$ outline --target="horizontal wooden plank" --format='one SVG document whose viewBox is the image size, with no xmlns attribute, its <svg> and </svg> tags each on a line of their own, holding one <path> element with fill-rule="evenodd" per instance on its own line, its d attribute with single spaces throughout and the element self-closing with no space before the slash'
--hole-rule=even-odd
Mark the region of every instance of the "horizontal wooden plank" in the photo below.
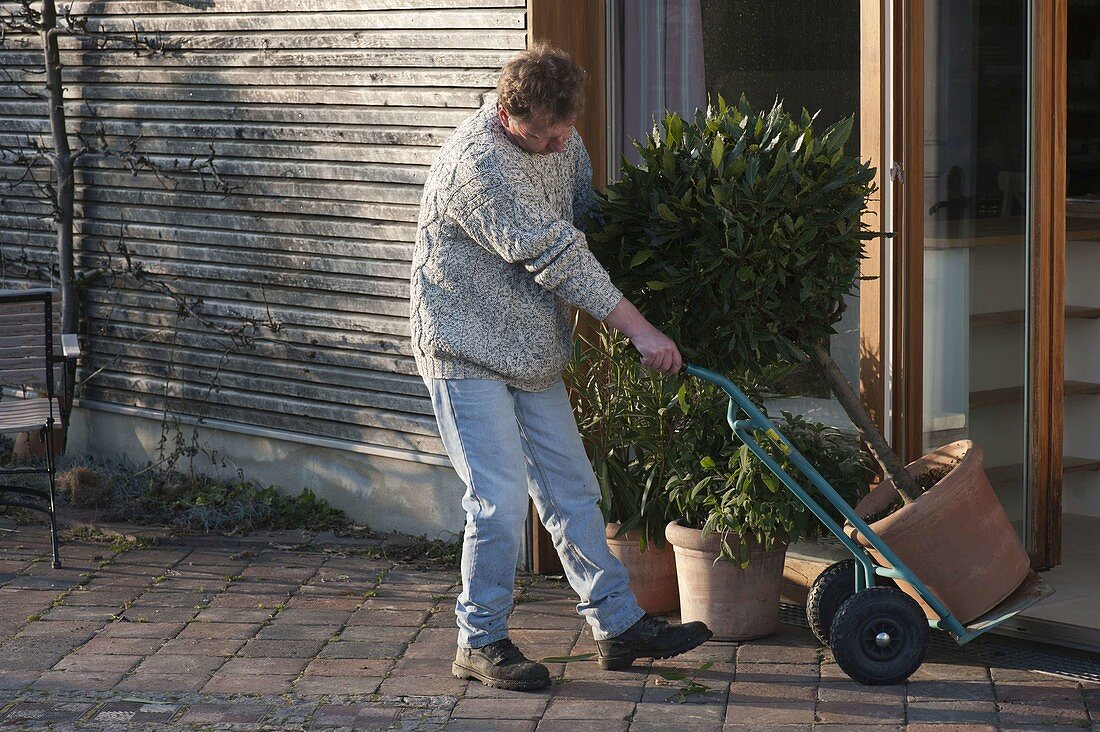
<svg viewBox="0 0 1100 732">
<path fill-rule="evenodd" d="M 81 0 L 72 4 L 72 13 L 87 15 L 151 14 L 224 13 L 269 13 L 294 11 L 303 12 L 331 12 L 405 10 L 445 10 L 457 7 L 498 9 L 505 8 L 524 8 L 527 0 L 424 0 L 220 0 L 189 5 L 184 3 L 167 3 L 160 0 Z M 10 6 L 14 7 L 14 3 L 4 3 Z"/>
<path fill-rule="evenodd" d="M 395 30 L 391 29 L 339 30 L 318 31 L 309 29 L 293 30 L 272 30 L 250 33 L 212 31 L 205 33 L 177 33 L 161 30 L 157 35 L 163 44 L 181 54 L 193 51 L 258 49 L 269 51 L 288 49 L 343 49 L 444 50 L 453 49 L 472 50 L 506 50 L 515 52 L 526 48 L 526 30 L 512 30 L 467 28 L 459 29 Z M 61 48 L 74 52 L 80 50 L 96 51 L 95 43 L 62 36 L 59 40 Z M 37 36 L 9 36 L 10 47 L 37 48 L 40 42 Z"/>
<path fill-rule="evenodd" d="M 347 238 L 338 236 L 325 237 L 287 236 L 243 231 L 235 232 L 175 225 L 160 226 L 126 222 L 123 239 L 144 239 L 183 244 L 240 247 L 259 252 L 316 255 L 323 257 L 338 257 L 388 261 L 404 267 L 411 261 L 412 242 L 390 242 Z M 0 215 L 0 247 L 9 247 L 8 256 L 17 257 L 22 248 L 40 249 L 51 255 L 55 244 L 55 236 L 49 222 L 32 217 L 15 215 L 9 216 Z M 101 221 L 89 219 L 78 219 L 75 229 L 79 237 L 91 237 L 106 244 L 112 252 L 120 239 L 120 226 L 118 221 Z M 323 261 L 313 257 L 314 262 Z"/>
<path fill-rule="evenodd" d="M 323 329 L 298 327 L 279 332 L 279 340 L 261 337 L 252 341 L 256 354 L 273 353 L 278 357 L 305 363 L 319 363 L 365 369 L 412 377 L 418 375 L 412 356 L 370 350 L 374 340 L 353 333 L 337 336 Z M 178 323 L 171 314 L 156 312 L 123 312 L 112 305 L 90 300 L 86 307 L 88 315 L 93 318 L 90 346 L 112 339 L 129 343 L 145 342 L 178 344 L 201 349 L 211 349 L 213 342 L 221 345 L 215 352 L 222 352 L 231 345 L 224 339 L 218 340 L 206 329 L 195 323 Z"/>
<path fill-rule="evenodd" d="M 143 374 L 147 377 L 185 382 L 200 388 L 216 382 L 218 387 L 243 394 L 256 394 L 286 397 L 286 411 L 295 411 L 296 402 L 303 401 L 339 404 L 348 407 L 367 408 L 399 413 L 396 417 L 402 421 L 412 418 L 434 417 L 430 401 L 422 396 L 407 396 L 380 390 L 358 388 L 345 374 L 330 374 L 303 364 L 253 360 L 242 363 L 242 359 L 220 359 L 215 353 L 208 364 L 199 353 L 176 349 L 169 360 L 136 358 L 133 353 L 112 355 L 97 352 L 86 357 L 83 373 L 108 372 L 122 374 Z"/>
<path fill-rule="evenodd" d="M 120 121 L 148 123 L 157 121 L 198 123 L 211 121 L 233 126 L 234 133 L 215 135 L 222 137 L 236 137 L 235 131 L 238 124 L 279 129 L 284 126 L 307 127 L 311 125 L 334 128 L 334 132 L 360 130 L 366 135 L 377 125 L 388 130 L 401 129 L 411 136 L 422 130 L 435 133 L 438 128 L 455 128 L 475 111 L 467 108 L 420 107 L 395 104 L 381 107 L 301 104 L 249 104 L 241 102 L 193 104 L 188 100 L 151 100 L 136 102 L 130 99 L 96 100 L 94 107 L 99 120 L 109 125 Z M 2 102 L 3 108 L 32 124 L 34 119 L 44 120 L 45 109 L 41 100 L 13 99 Z M 82 121 L 90 118 L 84 101 L 69 99 L 64 105 L 74 134 Z"/>
<path fill-rule="evenodd" d="M 426 146 L 379 144 L 360 144 L 319 140 L 264 141 L 260 139 L 236 140 L 214 137 L 176 136 L 167 138 L 153 135 L 156 131 L 151 124 L 130 134 L 113 134 L 104 136 L 110 146 L 117 149 L 124 149 L 137 134 L 141 134 L 139 148 L 145 154 L 174 157 L 195 155 L 204 159 L 213 143 L 218 160 L 260 159 L 273 166 L 284 160 L 294 162 L 311 162 L 310 170 L 317 170 L 322 176 L 308 176 L 300 173 L 294 177 L 320 177 L 324 179 L 338 178 L 346 169 L 352 174 L 343 180 L 357 180 L 357 169 L 344 166 L 321 165 L 322 162 L 429 166 L 438 154 L 438 146 Z M 26 135 L 0 134 L 0 146 L 16 147 L 25 145 Z"/>
<path fill-rule="evenodd" d="M 405 87 L 402 98 L 424 98 L 418 87 L 437 89 L 452 88 L 486 90 L 496 86 L 498 70 L 395 68 L 358 68 L 333 70 L 322 68 L 285 68 L 281 67 L 237 69 L 177 68 L 130 68 L 82 66 L 64 68 L 61 76 L 67 85 L 79 86 L 122 85 L 160 85 L 177 87 L 177 96 L 189 98 L 202 87 L 214 86 L 234 92 L 253 91 L 255 87 L 275 88 L 282 87 L 295 88 L 297 94 L 319 95 L 345 92 L 344 87 L 362 87 L 368 94 L 372 87 Z M 14 71 L 9 78 L 24 83 L 42 82 L 42 75 Z M 469 93 L 453 91 L 432 99 L 470 100 Z M 381 96 L 356 97 L 358 103 L 378 104 Z M 479 96 L 474 96 L 475 104 L 479 102 Z"/>
<path fill-rule="evenodd" d="M 92 342 L 90 351 L 97 360 L 123 357 L 212 368 L 221 367 L 239 373 L 255 373 L 258 362 L 263 364 L 262 370 L 268 377 L 303 378 L 314 383 L 338 385 L 348 389 L 401 395 L 416 399 L 418 406 L 405 410 L 420 413 L 430 413 L 427 390 L 423 381 L 418 376 L 366 368 L 352 353 L 337 349 L 307 350 L 294 345 L 265 339 L 257 340 L 246 349 L 226 354 L 214 353 L 205 348 L 205 341 L 194 338 L 194 334 L 182 331 L 181 338 L 173 337 L 170 342 L 99 337 Z"/>
<path fill-rule="evenodd" d="M 518 30 L 525 26 L 524 9 L 502 10 L 481 10 L 407 10 L 380 12 L 376 11 L 247 13 L 233 14 L 164 14 L 153 16 L 90 16 L 87 26 L 90 31 L 118 32 L 128 34 L 136 32 L 245 32 L 289 30 L 303 31 L 316 30 L 377 30 L 484 29 Z"/>
<path fill-rule="evenodd" d="M 118 226 L 118 222 L 160 224 L 178 224 L 231 231 L 251 231 L 263 233 L 277 233 L 286 235 L 327 236 L 407 243 L 411 245 L 415 238 L 415 227 L 410 224 L 314 216 L 310 217 L 243 214 L 233 214 L 200 210 L 189 211 L 185 217 L 170 209 L 121 205 L 110 202 L 76 203 L 77 215 L 82 218 L 92 218 Z"/>
<path fill-rule="evenodd" d="M 21 368 L 16 365 L 0 362 L 0 384 L 7 386 L 17 386 L 45 384 L 46 380 L 46 370 L 40 366 L 28 368 Z"/>
<path fill-rule="evenodd" d="M 253 68 L 273 69 L 288 68 L 334 68 L 346 70 L 407 68 L 431 68 L 499 70 L 515 54 L 515 50 L 443 49 L 417 50 L 413 47 L 394 50 L 269 48 L 247 49 L 204 48 L 192 43 L 190 48 L 178 53 L 137 56 L 124 48 L 100 50 L 81 49 L 62 52 L 62 63 L 73 68 L 153 68 L 162 69 L 200 67 L 205 70 Z M 0 50 L 0 59 L 11 68 L 18 66 L 42 65 L 41 48 L 31 48 L 23 50 Z"/>
<path fill-rule="evenodd" d="M 286 412 L 287 396 L 260 390 L 243 390 L 229 387 L 183 381 L 169 375 L 158 377 L 151 375 L 139 376 L 124 372 L 103 370 L 85 384 L 89 387 L 130 391 L 158 396 L 162 401 L 166 395 L 171 400 L 181 399 L 190 402 L 193 407 L 208 406 L 212 409 L 221 406 L 233 406 L 249 408 L 259 412 Z M 391 431 L 397 435 L 435 436 L 436 430 L 434 418 L 332 401 L 315 400 L 300 396 L 294 399 L 295 413 L 300 416 L 370 426 Z M 265 387 L 276 388 L 268 382 Z"/>
<path fill-rule="evenodd" d="M 271 306 L 271 314 L 282 326 L 277 336 L 262 330 L 258 336 L 320 347 L 346 348 L 384 354 L 411 357 L 411 350 L 407 336 L 391 332 L 398 327 L 383 328 L 376 322 L 381 316 L 358 316 L 336 311 L 329 312 Z M 98 320 L 96 327 L 107 328 L 110 323 L 141 324 L 162 329 L 185 328 L 224 342 L 228 336 L 218 333 L 211 333 L 211 329 L 193 318 L 182 321 L 166 297 L 156 298 L 140 293 L 114 291 L 107 293 L 88 291 L 84 303 L 88 313 Z M 250 316 L 262 324 L 266 321 L 267 309 L 260 305 L 216 299 L 212 296 L 203 302 L 200 311 L 204 319 L 227 331 L 236 331 Z"/>
<path fill-rule="evenodd" d="M 428 167 L 416 165 L 343 164 L 220 157 L 220 145 L 214 142 L 214 163 L 220 175 L 236 182 L 248 182 L 252 178 L 259 178 L 257 185 L 314 185 L 329 180 L 333 186 L 348 182 L 371 194 L 373 198 L 354 196 L 358 200 L 375 200 L 416 205 L 419 201 L 421 187 L 427 176 Z M 191 154 L 161 155 L 144 150 L 140 142 L 137 149 L 163 171 L 161 178 L 171 180 L 170 185 L 184 186 L 190 180 L 202 181 L 198 173 L 173 173 L 203 162 L 210 154 L 209 147 L 204 151 L 199 143 Z M 124 171 L 144 187 L 164 189 L 166 185 L 147 172 L 132 173 L 122 160 L 100 155 L 89 155 L 81 160 L 81 171 Z M 345 191 L 312 191 L 304 187 L 305 195 L 328 197 L 335 194 L 342 197 L 352 194 L 351 185 Z M 266 188 L 252 193 L 277 196 L 292 195 L 290 191 Z M 10 166 L 0 166 L 0 170 L 8 169 L 10 174 L 22 171 Z M 251 192 L 244 189 L 234 194 L 234 199 Z M 110 181 L 122 181 L 115 175 Z"/>
<path fill-rule="evenodd" d="M 290 414 L 280 411 L 263 411 L 235 406 L 222 403 L 206 404 L 199 402 L 195 406 L 203 406 L 203 417 L 245 424 L 256 424 L 269 428 L 359 442 L 370 445 L 413 450 L 429 454 L 446 455 L 438 438 L 430 435 L 416 435 L 362 425 L 354 421 L 335 421 L 311 416 Z M 88 398 L 113 403 L 160 411 L 164 409 L 163 401 L 152 395 L 123 389 L 89 388 Z"/>
<path fill-rule="evenodd" d="M 331 273 L 297 272 L 289 270 L 276 270 L 264 267 L 249 268 L 249 278 L 246 285 L 238 285 L 243 268 L 239 266 L 227 266 L 186 259 L 156 259 L 134 255 L 132 261 L 141 266 L 143 272 L 153 276 L 184 282 L 218 289 L 226 298 L 233 297 L 234 293 L 258 295 L 263 287 L 270 303 L 300 304 L 305 307 L 323 307 L 326 299 L 346 295 L 348 301 L 356 301 L 365 297 L 398 299 L 402 301 L 392 303 L 392 308 L 407 315 L 409 286 L 408 279 L 388 279 L 373 277 L 352 277 Z M 83 252 L 80 256 L 80 263 L 86 267 L 108 267 L 113 262 L 104 255 L 93 252 Z"/>
<path fill-rule="evenodd" d="M 250 271 L 254 269 L 291 272 L 297 275 L 304 273 L 323 275 L 329 274 L 355 278 L 384 278 L 408 281 L 411 267 L 405 262 L 399 261 L 344 257 L 320 257 L 310 254 L 275 252 L 264 250 L 257 251 L 234 247 L 215 247 L 193 244 L 183 246 L 134 238 L 131 234 L 125 240 L 127 249 L 137 260 L 158 259 L 167 262 L 190 262 L 213 266 L 222 265 Z M 84 236 L 81 251 L 95 255 L 107 251 L 114 252 L 116 240 Z"/>
<path fill-rule="evenodd" d="M 172 191 L 151 190 L 147 188 L 111 188 L 104 186 L 81 186 L 77 194 L 88 211 L 98 204 L 118 204 L 128 207 L 160 207 L 209 211 L 225 210 L 267 216 L 312 218 L 317 217 L 354 219 L 359 221 L 400 222 L 415 224 L 419 214 L 419 207 L 396 204 L 380 204 L 297 198 L 272 199 L 259 195 L 252 196 L 239 193 L 228 196 L 218 193 L 207 194 Z"/>
<path fill-rule="evenodd" d="M 342 87 L 284 86 L 263 87 L 114 83 L 70 83 L 65 88 L 67 101 L 95 103 L 107 100 L 138 101 L 207 102 L 237 104 L 312 105 L 334 105 L 400 107 L 466 108 L 472 110 L 481 106 L 484 90 L 455 88 L 381 87 L 357 86 Z M 0 77 L 0 99 L 26 99 L 24 89 Z"/>
</svg>

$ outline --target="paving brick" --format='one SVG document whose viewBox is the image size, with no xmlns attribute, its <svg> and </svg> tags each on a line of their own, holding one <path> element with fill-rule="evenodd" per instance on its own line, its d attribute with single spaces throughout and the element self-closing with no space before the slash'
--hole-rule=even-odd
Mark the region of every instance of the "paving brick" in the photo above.
<svg viewBox="0 0 1100 732">
<path fill-rule="evenodd" d="M 731 700 L 726 709 L 725 725 L 757 725 L 764 726 L 813 724 L 815 703 L 809 700 L 761 701 L 743 702 Z"/>
<path fill-rule="evenodd" d="M 818 662 L 822 654 L 821 648 L 815 647 L 793 646 L 762 644 L 743 645 L 738 648 L 736 656 L 738 663 L 769 663 L 806 664 Z"/>
<path fill-rule="evenodd" d="M 263 626 L 259 623 L 211 622 L 200 622 L 188 623 L 179 633 L 177 637 L 181 639 L 233 639 L 246 640 L 254 636 Z"/>
<path fill-rule="evenodd" d="M 173 675 L 180 674 L 210 674 L 224 663 L 226 659 L 222 657 L 197 655 L 167 654 L 159 653 L 145 659 L 134 669 L 134 673 L 142 675 L 147 674 Z"/>
<path fill-rule="evenodd" d="M 144 623 L 120 621 L 107 624 L 97 635 L 108 637 L 149 638 L 159 638 L 167 640 L 174 637 L 184 629 L 185 623 L 168 623 L 152 622 Z"/>
<path fill-rule="evenodd" d="M 123 674 L 128 671 L 145 657 L 141 655 L 115 655 L 74 653 L 66 657 L 56 664 L 53 670 L 68 671 L 82 673 L 94 672 L 115 673 Z"/>
<path fill-rule="evenodd" d="M 303 676 L 296 681 L 293 687 L 293 692 L 297 694 L 310 695 L 367 695 L 376 693 L 383 682 L 383 676 L 367 676 L 353 675 L 351 676 Z"/>
<path fill-rule="evenodd" d="M 390 642 L 350 641 L 337 641 L 328 643 L 320 653 L 321 658 L 355 658 L 394 659 L 400 657 L 407 647 L 406 643 Z M 449 658 L 448 654 L 443 658 Z"/>
<path fill-rule="evenodd" d="M 627 732 L 630 723 L 625 720 L 572 719 L 544 719 L 537 725 L 536 732 Z"/>
<path fill-rule="evenodd" d="M 987 725 L 977 724 L 937 724 L 911 723 L 906 728 L 906 732 L 997 732 L 997 727 L 991 724 Z"/>
<path fill-rule="evenodd" d="M 350 675 L 383 676 L 390 670 L 394 662 L 390 660 L 366 659 L 315 659 L 310 661 L 304 672 L 308 676 L 346 676 Z"/>
<path fill-rule="evenodd" d="M 635 707 L 635 703 L 630 701 L 600 701 L 554 697 L 546 709 L 543 719 L 548 720 L 601 720 L 605 721 L 628 720 L 632 717 Z"/>
<path fill-rule="evenodd" d="M 726 705 L 716 704 L 712 705 L 680 704 L 665 702 L 642 702 L 637 705 L 631 726 L 633 728 L 641 724 L 662 725 L 667 729 L 674 727 L 692 729 L 701 725 L 716 725 L 720 728 L 726 713 Z"/>
<path fill-rule="evenodd" d="M 340 640 L 349 641 L 396 642 L 409 643 L 417 634 L 419 629 L 415 627 L 395 626 L 374 626 L 360 625 L 352 626 L 348 625 L 339 633 Z"/>
<path fill-rule="evenodd" d="M 1000 682 L 995 684 L 997 700 L 1003 702 L 1016 702 L 1035 703 L 1063 701 L 1078 701 L 1082 699 L 1082 691 L 1076 682 L 1065 680 L 1041 678 L 1027 682 Z"/>
<path fill-rule="evenodd" d="M 365 607 L 350 615 L 347 621 L 348 625 L 364 625 L 378 627 L 419 627 L 426 622 L 430 613 L 426 611 L 419 610 L 414 608 L 389 610 Z"/>
<path fill-rule="evenodd" d="M 447 676 L 425 677 L 401 677 L 393 676 L 385 680 L 382 684 L 379 693 L 397 696 L 432 696 L 443 695 L 456 697 L 461 696 L 467 685 L 467 681 L 454 678 L 448 674 Z"/>
<path fill-rule="evenodd" d="M 15 704 L 3 717 L 4 726 L 13 726 L 21 724 L 38 726 L 53 723 L 59 723 L 72 722 L 80 718 L 92 708 L 92 704 L 85 702 L 69 702 L 63 701 L 33 702 L 23 701 Z"/>
<path fill-rule="evenodd" d="M 632 682 L 608 682 L 593 680 L 576 680 L 567 683 L 552 687 L 552 693 L 556 698 L 591 700 L 596 701 L 622 701 L 637 702 L 641 699 L 644 689 L 642 680 L 636 680 Z"/>
<path fill-rule="evenodd" d="M 907 696 L 912 701 L 940 701 L 959 700 L 990 701 L 994 700 L 994 691 L 992 682 L 987 680 L 935 681 L 914 681 L 910 680 L 907 684 Z"/>
<path fill-rule="evenodd" d="M 204 724 L 208 725 L 223 724 L 259 724 L 271 710 L 271 705 L 256 704 L 241 702 L 199 704 L 190 707 L 178 722 L 186 724 Z"/>
<path fill-rule="evenodd" d="M 78 649 L 77 654 L 131 655 L 151 655 L 166 642 L 159 638 L 130 638 L 102 636 L 93 638 Z"/>
<path fill-rule="evenodd" d="M 87 691 L 104 692 L 109 690 L 117 684 L 124 676 L 124 672 L 90 672 L 65 670 L 66 671 L 50 671 L 43 674 L 32 684 L 32 688 L 42 690 L 75 691 Z"/>
<path fill-rule="evenodd" d="M 1027 727 L 1043 725 L 1072 725 L 1083 727 L 1091 723 L 1083 702 L 1046 702 L 1030 703 L 1010 702 L 998 704 L 1000 721 L 1003 727 L 1016 725 Z"/>
<path fill-rule="evenodd" d="M 197 692 L 208 682 L 208 674 L 167 674 L 133 673 L 119 681 L 113 691 L 138 692 L 163 692 L 176 693 Z"/>
<path fill-rule="evenodd" d="M 233 656 L 244 644 L 244 640 L 224 639 L 200 639 L 176 638 L 165 643 L 160 650 L 160 653 L 186 655 Z"/>
<path fill-rule="evenodd" d="M 322 625 L 305 625 L 280 622 L 280 618 L 260 630 L 256 635 L 256 639 L 267 640 L 327 640 L 338 634 L 341 628 L 340 624 Z"/>
<path fill-rule="evenodd" d="M 340 727 L 354 730 L 365 729 L 382 729 L 389 725 L 395 718 L 397 710 L 381 706 L 367 705 L 347 705 L 323 704 L 318 708 L 313 717 L 312 722 L 314 728 L 323 727 Z"/>
<path fill-rule="evenodd" d="M 907 718 L 910 723 L 939 724 L 991 725 L 996 725 L 998 720 L 996 703 L 988 701 L 914 701 L 907 705 Z"/>
<path fill-rule="evenodd" d="M 495 699 L 463 699 L 458 702 L 451 714 L 453 719 L 469 718 L 484 719 L 540 719 L 547 706 L 550 697 L 544 695 L 533 694 L 523 698 Z"/>
<path fill-rule="evenodd" d="M 536 728 L 536 722 L 532 720 L 497 720 L 492 724 L 492 732 L 533 732 Z M 448 722 L 444 728 L 445 732 L 487 732 L 485 720 L 467 719 L 458 719 Z"/>
<path fill-rule="evenodd" d="M 326 641 L 321 640 L 267 640 L 251 639 L 240 649 L 239 654 L 246 657 L 310 658 L 316 656 L 321 650 Z"/>
<path fill-rule="evenodd" d="M 303 672 L 310 660 L 302 658 L 231 658 L 219 669 L 218 674 L 233 674 L 262 675 L 266 674 L 287 675 L 297 675 Z"/>
<path fill-rule="evenodd" d="M 107 725 L 134 725 L 161 724 L 169 722 L 181 708 L 178 704 L 164 703 L 144 703 L 125 701 L 109 701 L 99 708 L 90 719 L 91 722 Z"/>
<path fill-rule="evenodd" d="M 250 694 L 270 696 L 282 694 L 289 691 L 294 680 L 295 675 L 270 674 L 266 675 L 244 674 L 236 675 L 219 672 L 212 676 L 202 689 L 203 693 L 212 694 Z"/>
<path fill-rule="evenodd" d="M 893 723 L 900 724 L 904 722 L 904 703 L 899 699 L 894 701 L 884 700 L 862 702 L 858 701 L 822 701 L 818 703 L 817 710 L 818 721 L 825 724 L 844 724 L 848 725 L 865 724 L 880 724 Z"/>
<path fill-rule="evenodd" d="M 201 623 L 261 623 L 273 617 L 276 611 L 272 608 L 267 609 L 215 608 L 207 608 L 196 615 L 193 621 Z"/>
</svg>

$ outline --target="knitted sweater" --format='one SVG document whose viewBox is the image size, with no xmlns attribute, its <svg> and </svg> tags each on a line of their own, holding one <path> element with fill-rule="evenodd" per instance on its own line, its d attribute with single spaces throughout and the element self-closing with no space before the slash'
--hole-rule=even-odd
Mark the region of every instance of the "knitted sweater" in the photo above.
<svg viewBox="0 0 1100 732">
<path fill-rule="evenodd" d="M 591 187 L 591 163 L 575 129 L 561 154 L 530 155 L 507 138 L 498 118 L 495 102 L 490 102 L 455 130 L 432 165 L 424 188 L 413 256 L 411 283 L 412 346 L 420 374 L 426 378 L 501 380 L 521 390 L 542 391 L 559 380 L 571 353 L 571 307 L 581 308 L 602 321 L 623 297 L 588 248 L 584 235 L 575 225 L 595 202 Z"/>
</svg>

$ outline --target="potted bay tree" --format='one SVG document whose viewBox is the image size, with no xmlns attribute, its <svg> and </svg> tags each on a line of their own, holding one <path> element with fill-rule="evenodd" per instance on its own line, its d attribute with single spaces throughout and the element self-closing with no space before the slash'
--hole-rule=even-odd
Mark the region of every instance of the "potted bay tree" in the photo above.
<svg viewBox="0 0 1100 732">
<path fill-rule="evenodd" d="M 659 324 L 679 343 L 687 359 L 721 370 L 755 370 L 779 360 L 808 362 L 819 371 L 887 476 L 856 510 L 877 520 L 872 527 L 964 624 L 996 605 L 1022 583 L 1028 571 L 1028 557 L 981 468 L 981 450 L 968 440 L 951 443 L 904 467 L 829 354 L 829 338 L 843 313 L 845 296 L 855 291 L 865 242 L 880 235 L 868 229 L 863 216 L 868 198 L 874 193 L 874 168 L 844 151 L 854 120 L 846 118 L 819 133 L 811 114 L 790 115 L 778 101 L 770 110 L 755 111 L 744 98 L 731 107 L 722 98 L 688 122 L 671 113 L 647 140 L 639 141 L 640 165 L 625 164 L 619 181 L 608 188 L 604 228 L 590 237 L 593 247 L 620 286 L 652 322 Z"/>
</svg>

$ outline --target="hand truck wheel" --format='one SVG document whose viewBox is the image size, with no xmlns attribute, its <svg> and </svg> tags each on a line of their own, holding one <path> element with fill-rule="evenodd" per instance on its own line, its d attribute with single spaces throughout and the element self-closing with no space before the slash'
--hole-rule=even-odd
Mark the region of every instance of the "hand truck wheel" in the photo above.
<svg viewBox="0 0 1100 732">
<path fill-rule="evenodd" d="M 835 660 L 843 671 L 854 680 L 867 685 L 884 685 L 900 683 L 909 677 L 924 661 L 929 642 L 929 627 L 925 614 L 914 600 L 897 588 L 876 586 L 852 595 L 837 610 L 830 629 L 830 644 Z"/>
<path fill-rule="evenodd" d="M 837 610 L 855 591 L 855 559 L 847 559 L 835 563 L 826 568 L 815 580 L 809 590 L 806 602 L 806 619 L 811 630 L 820 643 L 828 645 L 831 625 Z"/>
</svg>

